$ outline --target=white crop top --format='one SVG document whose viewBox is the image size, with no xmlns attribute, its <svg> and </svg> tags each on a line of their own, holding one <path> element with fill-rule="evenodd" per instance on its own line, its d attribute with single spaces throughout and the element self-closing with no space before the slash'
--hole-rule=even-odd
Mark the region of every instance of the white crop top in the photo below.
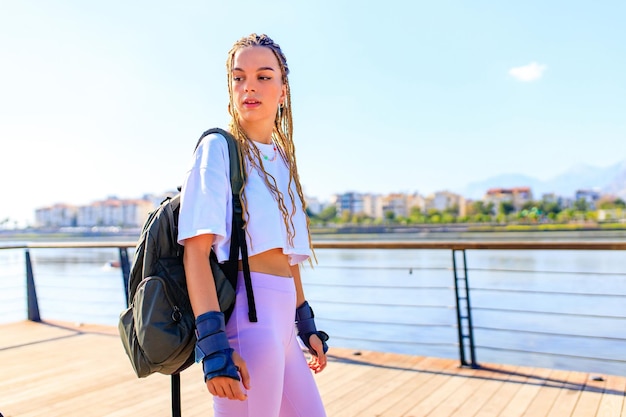
<svg viewBox="0 0 626 417">
<path fill-rule="evenodd" d="M 185 239 L 204 234 L 216 234 L 213 248 L 220 263 L 229 259 L 232 221 L 232 199 L 230 183 L 229 151 L 226 140 L 221 134 L 213 133 L 203 139 L 195 153 L 191 165 L 184 178 L 181 194 L 178 237 L 178 242 L 183 246 Z M 293 246 L 289 244 L 287 232 L 278 204 L 274 199 L 261 174 L 255 169 L 250 170 L 250 162 L 246 161 L 247 178 L 245 188 L 245 193 L 248 215 L 246 237 L 249 257 L 274 248 L 281 248 L 284 254 L 288 255 L 290 264 L 295 265 L 307 260 L 311 256 L 305 217 L 294 182 L 291 186 L 295 201 L 295 213 L 292 218 L 296 233 L 293 240 Z M 293 210 L 294 203 L 288 194 L 289 170 L 281 156 L 277 155 L 276 160 L 264 160 L 265 170 L 275 178 L 278 188 L 282 193 L 289 214 Z M 254 142 L 261 152 L 271 159 L 274 154 L 273 145 Z"/>
</svg>

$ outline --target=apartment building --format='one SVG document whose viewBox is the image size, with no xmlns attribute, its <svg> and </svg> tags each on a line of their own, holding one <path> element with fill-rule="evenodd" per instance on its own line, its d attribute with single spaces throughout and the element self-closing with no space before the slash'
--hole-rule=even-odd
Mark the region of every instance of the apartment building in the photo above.
<svg viewBox="0 0 626 417">
<path fill-rule="evenodd" d="M 384 218 L 387 212 L 392 212 L 395 217 L 408 217 L 412 208 L 417 207 L 424 211 L 424 198 L 418 194 L 393 193 L 385 195 L 371 194 L 345 193 L 333 196 L 332 203 L 336 205 L 339 214 L 347 210 L 352 214 L 357 214 L 361 213 L 373 218 Z"/>
<path fill-rule="evenodd" d="M 428 212 L 430 210 L 444 211 L 448 209 L 456 207 L 460 216 L 466 216 L 466 207 L 467 207 L 465 199 L 463 196 L 447 191 L 439 191 L 427 196 L 424 200 L 424 212 Z"/>
<path fill-rule="evenodd" d="M 583 200 L 587 203 L 590 209 L 595 210 L 596 206 L 596 202 L 600 199 L 601 195 L 600 191 L 595 190 L 581 189 L 582 190 L 577 190 L 575 194 L 574 201 L 578 201 Z"/>
<path fill-rule="evenodd" d="M 364 213 L 363 195 L 359 193 L 353 192 L 348 192 L 346 193 L 333 195 L 331 199 L 331 203 L 335 205 L 337 210 L 338 216 L 347 211 L 351 214 Z"/>
<path fill-rule="evenodd" d="M 483 198 L 485 204 L 494 203 L 494 209 L 497 213 L 498 208 L 502 202 L 508 202 L 512 204 L 516 211 L 521 210 L 522 206 L 533 199 L 532 193 L 530 187 L 516 187 L 512 188 L 495 188 L 489 189 Z"/>
<path fill-rule="evenodd" d="M 376 217 L 384 217 L 385 213 L 389 212 L 393 212 L 396 217 L 408 217 L 411 213 L 412 209 L 417 207 L 421 212 L 425 211 L 425 199 L 417 193 L 410 194 L 398 193 L 393 193 L 382 197 L 380 205 L 381 209 Z"/>
<path fill-rule="evenodd" d="M 36 209 L 35 218 L 37 227 L 51 228 L 68 227 L 141 227 L 147 218 L 150 211 L 155 208 L 153 201 L 146 199 L 119 199 L 112 197 L 105 200 L 94 202 L 88 205 L 80 206 L 74 206 L 62 204 Z"/>
<path fill-rule="evenodd" d="M 377 194 L 363 194 L 362 196 L 363 204 L 362 202 L 363 209 L 363 213 L 369 217 L 374 218 L 381 218 L 383 215 L 383 206 L 382 197 Z"/>
<path fill-rule="evenodd" d="M 61 203 L 62 204 L 56 204 L 52 206 L 35 210 L 35 218 L 36 224 L 40 227 L 72 227 L 76 226 L 76 215 L 79 208 L 75 206 Z"/>
</svg>

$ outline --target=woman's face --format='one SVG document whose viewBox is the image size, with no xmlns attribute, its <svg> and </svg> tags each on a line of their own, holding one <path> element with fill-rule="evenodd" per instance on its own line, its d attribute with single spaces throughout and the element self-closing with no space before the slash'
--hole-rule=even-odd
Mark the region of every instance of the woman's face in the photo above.
<svg viewBox="0 0 626 417">
<path fill-rule="evenodd" d="M 234 56 L 232 70 L 231 86 L 233 94 L 233 101 L 240 118 L 240 122 L 244 128 L 248 125 L 260 122 L 271 123 L 273 125 L 279 105 L 283 103 L 286 93 L 286 87 L 282 81 L 282 75 L 279 63 L 275 55 L 269 48 L 257 46 L 239 49 Z"/>
</svg>

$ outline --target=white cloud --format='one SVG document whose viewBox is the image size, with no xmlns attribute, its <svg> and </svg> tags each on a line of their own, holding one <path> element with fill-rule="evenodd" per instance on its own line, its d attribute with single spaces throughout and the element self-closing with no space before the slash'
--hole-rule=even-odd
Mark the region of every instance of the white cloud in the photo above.
<svg viewBox="0 0 626 417">
<path fill-rule="evenodd" d="M 515 78 L 520 81 L 525 82 L 529 82 L 537 80 L 541 78 L 547 66 L 533 62 L 529 64 L 524 66 L 511 68 L 508 73 Z"/>
</svg>

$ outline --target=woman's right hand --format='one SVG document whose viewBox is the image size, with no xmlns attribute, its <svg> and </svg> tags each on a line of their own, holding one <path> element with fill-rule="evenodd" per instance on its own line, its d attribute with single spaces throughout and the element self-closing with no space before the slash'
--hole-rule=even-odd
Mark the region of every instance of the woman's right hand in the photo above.
<svg viewBox="0 0 626 417">
<path fill-rule="evenodd" d="M 246 363 L 240 355 L 235 351 L 233 351 L 232 356 L 233 362 L 237 368 L 241 378 L 241 382 L 232 378 L 220 376 L 212 378 L 206 382 L 207 388 L 212 395 L 233 400 L 239 400 L 243 401 L 247 399 L 247 395 L 242 388 L 242 383 L 245 390 L 250 390 L 250 375 L 249 375 Z"/>
</svg>

